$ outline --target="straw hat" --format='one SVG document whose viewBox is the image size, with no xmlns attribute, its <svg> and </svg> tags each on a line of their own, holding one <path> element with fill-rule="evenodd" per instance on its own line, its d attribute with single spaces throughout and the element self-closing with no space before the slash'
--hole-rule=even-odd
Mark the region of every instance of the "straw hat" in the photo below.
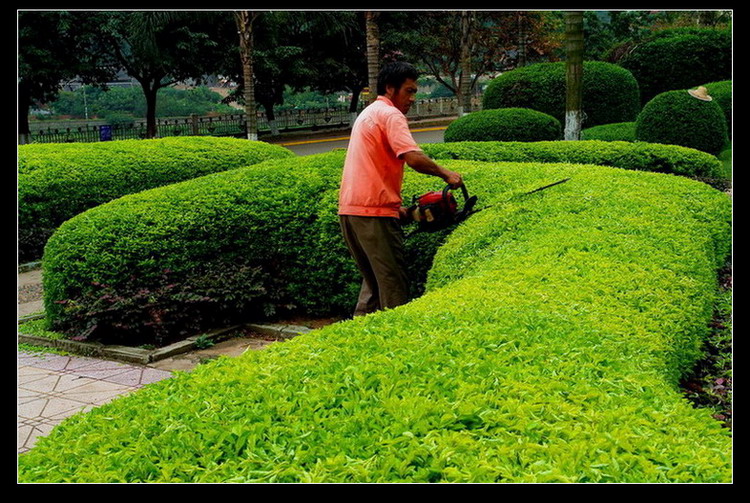
<svg viewBox="0 0 750 503">
<path fill-rule="evenodd" d="M 696 89 L 692 90 L 688 90 L 688 93 L 692 96 L 698 99 L 705 101 L 712 101 L 712 97 L 707 94 L 707 90 L 704 86 L 700 86 Z"/>
</svg>

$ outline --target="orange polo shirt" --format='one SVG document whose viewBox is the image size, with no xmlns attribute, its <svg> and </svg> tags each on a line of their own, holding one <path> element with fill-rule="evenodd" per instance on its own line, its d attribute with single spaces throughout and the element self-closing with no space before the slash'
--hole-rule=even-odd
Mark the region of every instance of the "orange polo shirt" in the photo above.
<svg viewBox="0 0 750 503">
<path fill-rule="evenodd" d="M 390 217 L 398 218 L 402 202 L 401 193 L 404 169 L 404 161 L 399 158 L 404 153 L 421 150 L 413 139 L 405 115 L 385 96 L 378 96 L 376 101 L 364 109 L 355 122 L 352 130 L 343 171 L 339 199 L 339 215 Z"/>
</svg>

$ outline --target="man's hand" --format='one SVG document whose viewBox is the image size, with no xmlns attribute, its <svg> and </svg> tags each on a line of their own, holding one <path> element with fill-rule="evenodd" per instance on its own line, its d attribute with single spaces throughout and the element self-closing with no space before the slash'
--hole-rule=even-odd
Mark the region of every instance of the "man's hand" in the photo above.
<svg viewBox="0 0 750 503">
<path fill-rule="evenodd" d="M 401 206 L 399 209 L 399 215 L 401 224 L 404 225 L 409 224 L 412 220 L 412 216 L 407 207 Z"/>
<path fill-rule="evenodd" d="M 440 177 L 453 188 L 457 188 L 464 184 L 460 174 L 446 169 L 438 165 L 431 159 L 421 151 L 411 151 L 402 155 L 402 159 L 412 168 L 416 171 L 421 173 Z"/>
<path fill-rule="evenodd" d="M 444 181 L 453 188 L 459 188 L 463 183 L 462 177 L 459 173 L 448 170 L 445 170 L 445 173 L 443 177 Z"/>
</svg>

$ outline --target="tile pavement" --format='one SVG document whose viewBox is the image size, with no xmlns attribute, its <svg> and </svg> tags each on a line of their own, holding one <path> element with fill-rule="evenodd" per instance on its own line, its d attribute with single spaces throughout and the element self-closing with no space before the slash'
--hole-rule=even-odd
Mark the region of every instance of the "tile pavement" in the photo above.
<svg viewBox="0 0 750 503">
<path fill-rule="evenodd" d="M 76 356 L 30 353 L 18 350 L 18 369 L 17 378 L 18 454 L 24 453 L 32 448 L 38 437 L 48 434 L 54 426 L 73 414 L 86 411 L 110 401 L 116 397 L 139 389 L 148 384 L 171 377 L 170 371 L 130 364 Z"/>
</svg>

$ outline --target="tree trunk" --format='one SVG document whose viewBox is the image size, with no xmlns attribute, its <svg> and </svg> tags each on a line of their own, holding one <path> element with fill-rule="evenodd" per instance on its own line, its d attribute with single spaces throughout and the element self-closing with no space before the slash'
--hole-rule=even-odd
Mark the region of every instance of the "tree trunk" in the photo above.
<svg viewBox="0 0 750 503">
<path fill-rule="evenodd" d="M 256 107 L 254 87 L 253 64 L 252 52 L 253 48 L 253 38 L 252 23 L 258 17 L 258 12 L 244 11 L 236 11 L 234 13 L 240 39 L 240 55 L 243 71 L 243 95 L 245 103 L 246 124 L 247 132 L 247 139 L 253 141 L 258 141 Z"/>
<path fill-rule="evenodd" d="M 158 87 L 158 83 L 151 83 L 143 81 L 141 82 L 146 102 L 146 139 L 153 139 L 157 137 L 156 114 L 156 104 Z"/>
<path fill-rule="evenodd" d="M 272 102 L 262 103 L 266 114 L 266 118 L 272 135 L 279 135 L 279 130 L 276 122 L 274 108 Z"/>
<path fill-rule="evenodd" d="M 31 97 L 27 82 L 22 80 L 19 84 L 18 89 L 18 144 L 25 144 L 30 143 L 29 113 L 31 105 Z"/>
<path fill-rule="evenodd" d="M 372 103 L 377 97 L 377 78 L 380 66 L 379 39 L 379 30 L 377 20 L 379 13 L 371 11 L 365 12 L 366 28 L 367 59 L 368 69 L 368 78 L 369 86 L 368 103 Z"/>
<path fill-rule="evenodd" d="M 361 89 L 354 89 L 352 92 L 352 97 L 350 101 L 349 107 L 350 121 L 350 126 L 353 126 L 358 114 L 359 96 L 360 98 Z"/>
<path fill-rule="evenodd" d="M 564 140 L 579 140 L 583 122 L 582 99 L 583 67 L 583 50 L 584 46 L 583 25 L 583 11 L 573 11 L 565 13 L 566 31 L 565 37 L 566 49 L 566 108 Z"/>
<path fill-rule="evenodd" d="M 459 100 L 458 113 L 459 117 L 471 113 L 471 53 L 473 20 L 474 14 L 468 11 L 461 11 L 461 44 L 460 65 L 461 69 L 458 87 L 459 92 L 458 95 Z"/>
<path fill-rule="evenodd" d="M 517 67 L 522 67 L 526 66 L 527 46 L 526 21 L 525 15 L 520 12 L 517 13 L 518 29 L 518 54 Z"/>
</svg>

